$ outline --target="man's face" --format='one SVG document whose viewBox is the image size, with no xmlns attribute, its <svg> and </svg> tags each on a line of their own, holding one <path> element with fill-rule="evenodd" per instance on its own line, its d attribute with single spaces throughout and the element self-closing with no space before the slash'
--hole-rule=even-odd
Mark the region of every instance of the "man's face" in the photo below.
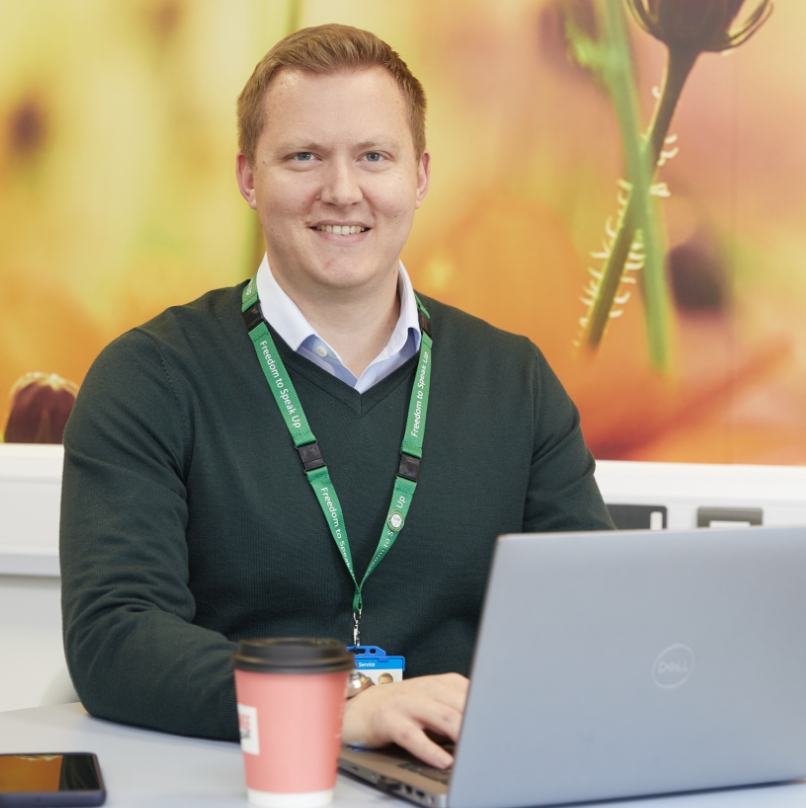
<svg viewBox="0 0 806 808">
<path fill-rule="evenodd" d="M 412 225 L 414 213 L 427 192 L 429 173 L 429 154 L 416 158 L 403 94 L 386 69 L 375 67 L 354 72 L 323 75 L 284 69 L 270 83 L 263 100 L 267 121 L 257 145 L 254 167 L 239 154 L 237 169 L 240 190 L 259 217 L 266 238 L 269 264 L 283 287 L 292 294 L 324 295 L 337 289 L 368 289 L 396 278 L 397 262 Z"/>
</svg>

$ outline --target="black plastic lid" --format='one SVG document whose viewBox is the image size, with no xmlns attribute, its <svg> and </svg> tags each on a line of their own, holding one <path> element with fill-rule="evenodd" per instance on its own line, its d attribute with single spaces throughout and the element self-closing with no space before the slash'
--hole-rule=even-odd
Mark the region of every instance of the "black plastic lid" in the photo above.
<svg viewBox="0 0 806 808">
<path fill-rule="evenodd" d="M 346 650 L 345 644 L 334 639 L 297 637 L 285 638 L 279 637 L 240 640 L 236 651 L 231 658 L 232 667 L 240 670 L 273 673 L 330 673 L 351 670 L 354 666 L 354 655 Z"/>
</svg>

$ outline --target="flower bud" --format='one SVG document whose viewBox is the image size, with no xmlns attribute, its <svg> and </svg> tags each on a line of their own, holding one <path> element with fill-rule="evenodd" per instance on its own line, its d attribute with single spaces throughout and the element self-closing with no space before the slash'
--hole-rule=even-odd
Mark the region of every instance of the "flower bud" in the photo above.
<svg viewBox="0 0 806 808">
<path fill-rule="evenodd" d="M 22 376 L 12 387 L 10 397 L 10 411 L 4 434 L 5 443 L 61 443 L 67 419 L 73 407 L 78 390 L 78 385 L 55 374 L 33 372 Z"/>
<path fill-rule="evenodd" d="M 664 35 L 664 41 L 671 47 L 693 47 L 699 50 L 706 50 L 708 45 L 726 31 L 726 0 L 676 0 L 672 2 L 659 2 L 658 11 L 658 26 Z"/>
<path fill-rule="evenodd" d="M 757 0 L 755 8 L 737 28 L 732 31 L 734 22 L 746 0 L 627 0 L 628 7 L 639 24 L 652 35 L 674 50 L 690 51 L 694 53 L 707 52 L 718 52 L 734 48 L 743 43 L 760 28 L 772 12 L 772 0 Z"/>
</svg>

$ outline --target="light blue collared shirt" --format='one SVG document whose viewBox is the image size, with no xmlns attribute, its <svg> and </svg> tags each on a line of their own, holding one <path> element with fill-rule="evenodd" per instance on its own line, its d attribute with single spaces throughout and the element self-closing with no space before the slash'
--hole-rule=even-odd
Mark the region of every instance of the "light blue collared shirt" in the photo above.
<svg viewBox="0 0 806 808">
<path fill-rule="evenodd" d="M 293 301 L 278 284 L 271 271 L 265 254 L 257 273 L 257 286 L 262 314 L 284 341 L 296 352 L 362 393 L 390 374 L 418 352 L 421 336 L 416 300 L 410 279 L 403 265 L 399 263 L 398 289 L 400 302 L 400 315 L 388 343 L 358 378 L 344 365 L 337 352 L 321 338 Z"/>
</svg>

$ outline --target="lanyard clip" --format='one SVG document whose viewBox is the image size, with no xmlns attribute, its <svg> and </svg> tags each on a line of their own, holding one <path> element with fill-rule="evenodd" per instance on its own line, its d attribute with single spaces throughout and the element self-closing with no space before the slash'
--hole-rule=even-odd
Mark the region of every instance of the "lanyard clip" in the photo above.
<svg viewBox="0 0 806 808">
<path fill-rule="evenodd" d="M 353 618 L 354 622 L 353 629 L 353 646 L 357 649 L 360 645 L 360 621 L 362 613 L 362 609 L 360 607 L 358 610 L 353 612 Z"/>
<path fill-rule="evenodd" d="M 401 451 L 398 471 L 396 475 L 417 484 L 418 480 L 421 460 L 420 459 L 405 452 Z"/>
<path fill-rule="evenodd" d="M 302 461 L 304 471 L 306 472 L 325 467 L 325 463 L 318 445 L 317 441 L 297 446 L 296 448 Z"/>
<path fill-rule="evenodd" d="M 250 332 L 264 321 L 263 320 L 262 313 L 258 302 L 255 302 L 254 304 L 242 312 L 246 325 L 247 331 Z"/>
</svg>

